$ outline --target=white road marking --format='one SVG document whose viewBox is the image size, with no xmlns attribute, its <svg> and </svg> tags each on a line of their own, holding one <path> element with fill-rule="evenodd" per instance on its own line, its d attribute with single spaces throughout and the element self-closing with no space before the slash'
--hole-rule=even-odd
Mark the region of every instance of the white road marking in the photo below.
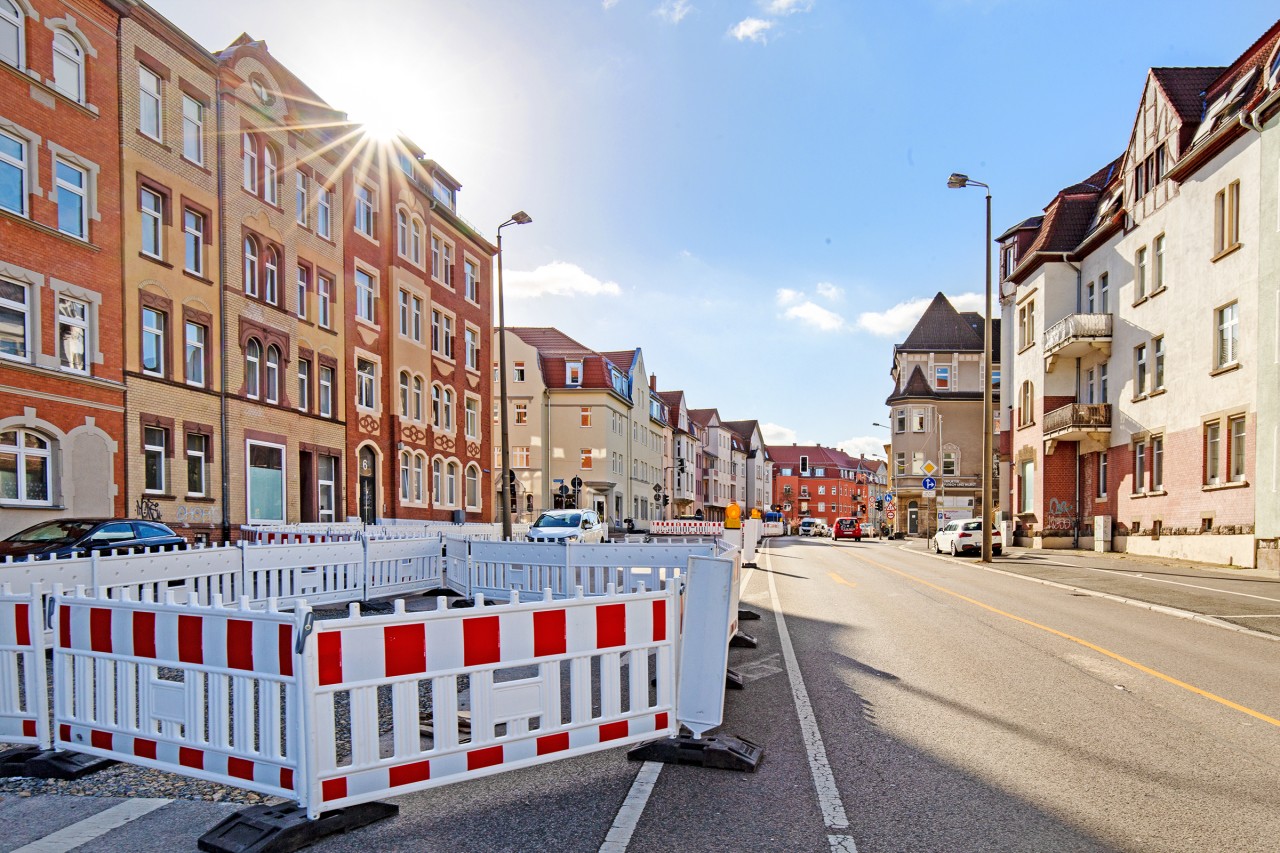
<svg viewBox="0 0 1280 853">
<path fill-rule="evenodd" d="M 740 587 L 739 598 L 745 597 L 748 586 L 753 576 L 755 569 L 753 568 L 749 568 L 743 573 Z M 760 553 L 759 549 L 756 553 Z"/>
<path fill-rule="evenodd" d="M 65 853 L 170 803 L 172 799 L 152 798 L 139 798 L 128 800 L 17 849 L 12 853 Z"/>
<path fill-rule="evenodd" d="M 660 762 L 647 761 L 642 766 L 607 835 L 606 839 L 599 849 L 601 853 L 625 853 L 636 826 L 663 766 Z"/>
<path fill-rule="evenodd" d="M 778 597 L 769 552 L 765 551 L 769 590 L 778 630 L 779 640 L 789 678 L 808 759 L 825 825 L 828 830 L 847 830 L 850 826 L 831 768 L 809 696 L 803 681 Z M 856 853 L 856 846 L 851 836 L 828 834 L 828 840 L 832 853 Z"/>
<path fill-rule="evenodd" d="M 1064 563 L 1056 561 L 1035 559 L 1031 561 L 1031 565 L 1051 565 L 1115 575 L 1123 577 L 1137 578 L 1151 582 L 1169 584 L 1218 593 L 1272 602 L 1280 602 L 1278 598 L 1238 592 L 1230 590 L 1157 578 L 1146 575 Z"/>
</svg>

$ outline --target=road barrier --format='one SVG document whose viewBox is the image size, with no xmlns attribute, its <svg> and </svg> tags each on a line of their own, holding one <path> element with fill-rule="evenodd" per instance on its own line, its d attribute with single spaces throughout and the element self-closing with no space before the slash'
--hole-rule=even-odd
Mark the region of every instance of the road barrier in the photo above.
<svg viewBox="0 0 1280 853">
<path fill-rule="evenodd" d="M 641 585 L 653 590 L 686 567 L 690 556 L 714 556 L 714 546 L 706 544 L 695 545 L 532 543 L 473 541 L 470 545 L 468 584 L 460 593 L 469 598 L 479 594 L 491 599 L 505 599 L 515 591 L 532 594 L 549 589 L 555 598 L 567 598 L 580 586 L 588 596 L 603 594 L 610 585 L 622 591 L 633 591 Z"/>
<path fill-rule="evenodd" d="M 46 749 L 50 746 L 49 715 L 45 689 L 46 678 L 41 601 L 38 587 L 28 594 L 15 594 L 8 583 L 0 587 L 0 742 L 31 745 Z"/>
<path fill-rule="evenodd" d="M 350 541 L 360 538 L 368 540 L 421 538 L 436 536 L 462 536 L 485 539 L 497 539 L 501 537 L 501 524 L 472 522 L 458 523 L 426 521 L 391 520 L 377 524 L 365 524 L 358 522 L 328 523 L 302 523 L 241 526 L 242 539 L 252 545 L 279 544 L 312 544 L 337 541 Z M 513 537 L 523 538 L 531 525 L 527 523 L 517 523 L 512 525 Z"/>
<path fill-rule="evenodd" d="M 654 521 L 650 523 L 650 533 L 658 535 L 685 535 L 722 537 L 725 529 L 723 522 L 684 520 Z"/>
</svg>

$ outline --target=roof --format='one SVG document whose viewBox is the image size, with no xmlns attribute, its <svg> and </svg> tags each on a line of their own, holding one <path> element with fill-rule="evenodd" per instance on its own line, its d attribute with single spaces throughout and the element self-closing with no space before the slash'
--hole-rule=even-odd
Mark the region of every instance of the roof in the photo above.
<svg viewBox="0 0 1280 853">
<path fill-rule="evenodd" d="M 977 334 L 967 321 L 957 312 L 943 293 L 938 292 L 905 341 L 896 347 L 894 351 L 918 351 L 923 352 L 952 351 L 983 351 L 982 334 Z"/>
<path fill-rule="evenodd" d="M 553 327 L 512 327 L 507 330 L 538 351 L 540 369 L 544 383 L 551 389 L 578 388 L 596 390 L 614 390 L 609 368 L 617 368 L 625 375 L 629 374 L 630 362 L 624 368 L 603 354 L 595 352 Z M 582 361 L 581 383 L 571 386 L 567 383 L 569 361 Z"/>
<path fill-rule="evenodd" d="M 1151 72 L 1180 119 L 1185 123 L 1198 124 L 1203 114 L 1204 93 L 1216 79 L 1226 71 L 1227 67 L 1185 67 L 1183 68 L 1152 68 Z"/>
<path fill-rule="evenodd" d="M 1061 190 L 1045 209 L 1045 214 L 1034 239 L 1020 258 L 1009 278 L 1021 279 L 1046 260 L 1046 255 L 1071 254 L 1090 234 L 1100 200 L 1106 187 L 1115 180 L 1122 157 L 1117 157 L 1084 180 Z"/>
<path fill-rule="evenodd" d="M 509 331 L 544 355 L 581 355 L 596 354 L 593 350 L 578 342 L 559 330 L 552 327 L 509 327 Z"/>
<path fill-rule="evenodd" d="M 767 449 L 773 462 L 778 465 L 798 465 L 801 456 L 807 456 L 809 467 L 830 467 L 855 470 L 861 467 L 870 469 L 869 461 L 849 454 L 836 448 L 825 447 L 820 445 L 796 445 L 770 445 Z"/>
<path fill-rule="evenodd" d="M 690 419 L 701 426 L 708 426 L 713 418 L 719 421 L 718 411 L 714 408 L 691 409 L 686 410 Z"/>
<path fill-rule="evenodd" d="M 684 401 L 684 392 L 681 390 L 673 391 L 659 391 L 653 392 L 673 411 L 677 411 Z"/>
<path fill-rule="evenodd" d="M 886 405 L 892 405 L 903 400 L 923 398 L 937 400 L 982 400 L 982 391 L 938 391 L 929 384 L 921 367 L 917 364 L 911 372 L 905 385 L 895 389 L 886 400 Z M 995 331 L 993 327 L 993 338 Z"/>
<path fill-rule="evenodd" d="M 1041 214 L 1024 220 L 1008 229 L 996 238 L 996 242 L 1002 242 L 1018 231 L 1023 230 L 1033 230 L 1039 228 L 1044 218 Z"/>
<path fill-rule="evenodd" d="M 616 365 L 623 368 L 629 375 L 636 356 L 638 349 L 615 351 L 605 351 L 600 354 L 607 358 Z"/>
</svg>

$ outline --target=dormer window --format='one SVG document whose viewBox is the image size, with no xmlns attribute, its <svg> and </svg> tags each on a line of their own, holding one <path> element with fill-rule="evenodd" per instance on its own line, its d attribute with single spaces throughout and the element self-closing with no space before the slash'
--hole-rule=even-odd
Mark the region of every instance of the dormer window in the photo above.
<svg viewBox="0 0 1280 853">
<path fill-rule="evenodd" d="M 443 203 L 452 211 L 456 211 L 456 190 L 452 187 L 444 183 L 437 179 L 434 183 L 433 190 L 433 196 L 439 201 Z"/>
<path fill-rule="evenodd" d="M 801 476 L 807 475 L 809 468 L 809 457 L 805 455 L 801 455 L 799 462 L 799 471 Z"/>
<path fill-rule="evenodd" d="M 582 383 L 582 372 L 583 364 L 581 360 L 566 362 L 566 384 L 573 387 L 579 387 Z"/>
</svg>

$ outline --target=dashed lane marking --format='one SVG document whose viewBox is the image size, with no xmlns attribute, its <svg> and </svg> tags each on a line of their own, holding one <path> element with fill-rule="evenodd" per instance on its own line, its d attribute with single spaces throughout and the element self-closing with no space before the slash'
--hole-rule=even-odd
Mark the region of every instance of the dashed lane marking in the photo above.
<svg viewBox="0 0 1280 853">
<path fill-rule="evenodd" d="M 152 798 L 130 799 L 17 849 L 12 853 L 65 853 L 170 803 L 172 799 Z"/>
<path fill-rule="evenodd" d="M 608 833 L 605 841 L 599 849 L 601 853 L 625 853 L 637 824 L 659 776 L 662 766 L 660 762 L 646 761 L 642 766 Z"/>
<path fill-rule="evenodd" d="M 855 587 L 857 586 L 856 582 L 850 581 L 833 572 L 829 572 L 828 574 L 831 579 L 838 583 L 851 587 Z"/>
</svg>

